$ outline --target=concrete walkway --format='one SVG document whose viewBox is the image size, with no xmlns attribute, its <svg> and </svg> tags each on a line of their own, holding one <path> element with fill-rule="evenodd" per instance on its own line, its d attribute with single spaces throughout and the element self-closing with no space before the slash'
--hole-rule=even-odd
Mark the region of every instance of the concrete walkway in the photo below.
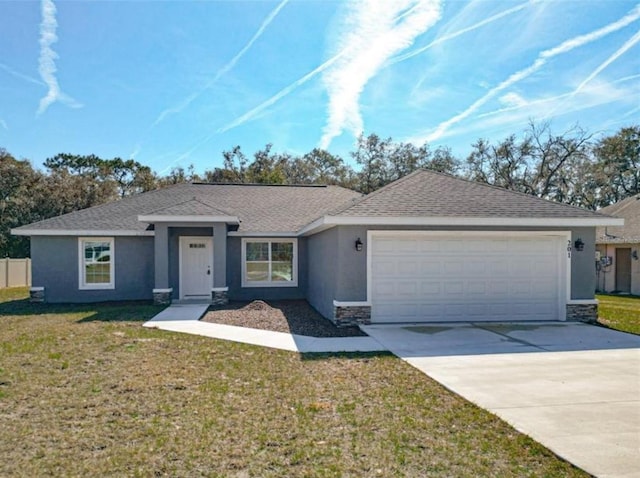
<svg viewBox="0 0 640 478">
<path fill-rule="evenodd" d="M 599 477 L 640 477 L 640 337 L 580 323 L 541 323 L 537 324 L 443 324 L 407 326 L 368 326 L 362 328 L 395 354 L 461 396 L 492 412 L 577 466 Z"/>
<path fill-rule="evenodd" d="M 374 339 L 370 337 L 318 338 L 292 334 L 203 322 L 199 320 L 207 311 L 208 304 L 173 304 L 142 325 L 151 328 L 156 328 L 168 331 L 185 333 L 273 348 L 301 353 L 364 352 L 386 351 L 387 349 Z"/>
</svg>

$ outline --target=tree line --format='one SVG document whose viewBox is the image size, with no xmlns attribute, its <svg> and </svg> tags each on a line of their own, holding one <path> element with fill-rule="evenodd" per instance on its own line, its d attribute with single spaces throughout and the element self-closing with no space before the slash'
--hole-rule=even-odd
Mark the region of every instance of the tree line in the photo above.
<svg viewBox="0 0 640 478">
<path fill-rule="evenodd" d="M 248 156 L 239 145 L 222 153 L 223 165 L 197 173 L 194 167 L 175 167 L 167 175 L 158 175 L 151 168 L 131 159 L 104 159 L 94 155 L 58 154 L 44 161 L 44 170 L 35 169 L 29 160 L 18 159 L 0 147 L 0 257 L 26 257 L 29 253 L 28 238 L 10 236 L 11 228 L 170 185 L 187 182 L 282 184 L 331 184 L 369 193 L 419 168 L 432 170 L 593 210 L 609 205 L 640 192 L 640 125 L 624 126 L 614 134 L 597 138 L 578 126 L 559 134 L 553 133 L 548 123 L 538 124 L 531 122 L 525 130 L 494 143 L 480 138 L 472 145 L 470 154 L 463 159 L 454 156 L 449 148 L 399 142 L 373 134 L 360 136 L 349 156 L 350 162 L 323 149 L 315 149 L 301 156 L 275 152 L 270 144 Z"/>
</svg>

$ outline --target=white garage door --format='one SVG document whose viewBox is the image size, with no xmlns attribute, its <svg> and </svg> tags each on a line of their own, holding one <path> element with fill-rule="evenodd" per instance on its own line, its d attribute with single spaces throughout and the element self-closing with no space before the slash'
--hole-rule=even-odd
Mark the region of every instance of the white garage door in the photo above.
<svg viewBox="0 0 640 478">
<path fill-rule="evenodd" d="M 373 234 L 371 242 L 371 282 L 372 322 L 503 321 L 559 320 L 565 278 L 562 248 L 566 238 L 555 236 L 479 236 L 405 235 Z"/>
</svg>

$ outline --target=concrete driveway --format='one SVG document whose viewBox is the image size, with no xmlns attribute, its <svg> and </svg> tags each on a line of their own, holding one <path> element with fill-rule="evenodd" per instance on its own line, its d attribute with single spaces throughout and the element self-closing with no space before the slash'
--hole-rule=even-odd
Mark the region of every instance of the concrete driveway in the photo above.
<svg viewBox="0 0 640 478">
<path fill-rule="evenodd" d="M 362 327 L 365 331 L 398 356 L 461 396 L 492 412 L 577 466 L 592 474 L 602 477 L 640 477 L 640 337 L 580 323 L 539 323 L 535 324 L 451 324 L 375 326 Z"/>
</svg>

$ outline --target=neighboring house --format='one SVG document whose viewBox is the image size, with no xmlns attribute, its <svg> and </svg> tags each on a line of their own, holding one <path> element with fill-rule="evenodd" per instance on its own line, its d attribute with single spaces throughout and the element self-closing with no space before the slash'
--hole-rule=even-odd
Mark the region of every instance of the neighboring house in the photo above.
<svg viewBox="0 0 640 478">
<path fill-rule="evenodd" d="M 597 228 L 596 235 L 597 250 L 601 258 L 596 265 L 597 287 L 598 291 L 625 293 L 640 295 L 640 195 L 636 195 L 600 210 L 604 214 L 624 218 L 624 226 L 604 227 Z"/>
<path fill-rule="evenodd" d="M 366 196 L 335 186 L 295 186 L 203 184 L 181 184 L 17 228 L 11 232 L 30 237 L 33 268 L 32 298 L 49 302 L 82 302 L 116 300 L 149 299 L 164 303 L 170 300 L 206 299 L 218 304 L 231 300 L 306 299 L 318 312 L 340 325 L 375 322 L 484 321 L 594 319 L 596 315 L 594 255 L 596 226 L 622 226 L 621 219 L 421 169 Z"/>
</svg>

